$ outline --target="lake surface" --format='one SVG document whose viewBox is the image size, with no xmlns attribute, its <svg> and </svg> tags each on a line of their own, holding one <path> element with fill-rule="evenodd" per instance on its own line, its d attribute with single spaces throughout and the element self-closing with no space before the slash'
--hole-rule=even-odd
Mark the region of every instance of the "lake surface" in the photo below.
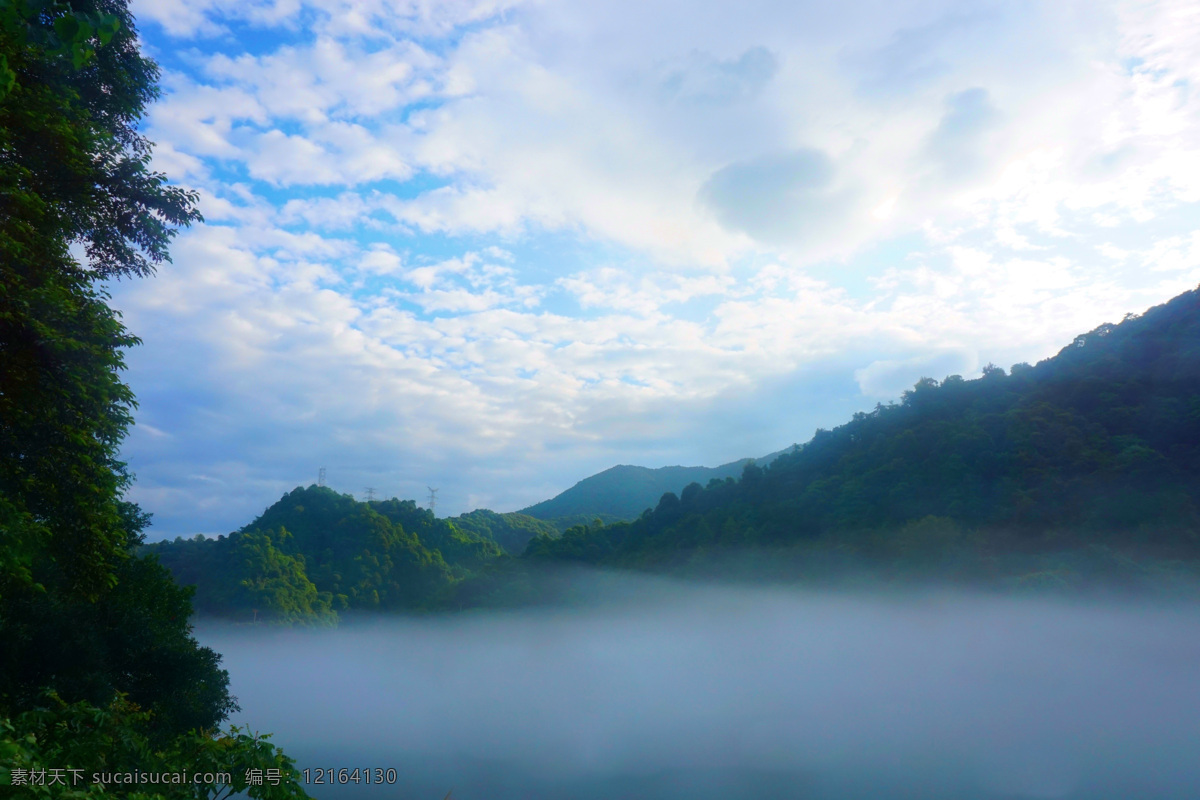
<svg viewBox="0 0 1200 800">
<path fill-rule="evenodd" d="M 328 631 L 289 631 L 201 624 L 196 635 L 222 653 L 243 710 L 232 722 L 251 722 L 307 768 L 395 769 L 395 784 L 308 786 L 315 798 L 403 798 L 475 800 L 562 798 L 1185 798 L 1200 797 L 1200 608 L 939 593 L 874 595 L 692 586 L 648 579 L 608 579 L 595 604 L 572 608 L 359 621 Z"/>
</svg>

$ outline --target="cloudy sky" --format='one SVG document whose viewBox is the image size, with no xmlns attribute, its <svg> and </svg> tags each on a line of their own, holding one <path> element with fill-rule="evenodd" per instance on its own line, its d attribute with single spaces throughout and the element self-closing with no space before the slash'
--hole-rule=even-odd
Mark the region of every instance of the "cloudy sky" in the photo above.
<svg viewBox="0 0 1200 800">
<path fill-rule="evenodd" d="M 1193 2 L 850 0 L 844 2 L 628 0 L 133 0 L 146 51 L 162 65 L 162 96 L 144 121 L 159 171 L 200 192 L 205 222 L 181 234 L 158 277 L 113 285 L 114 302 L 144 345 L 130 352 L 128 378 L 141 403 L 124 454 L 139 478 L 132 496 L 156 516 L 150 538 L 224 532 L 243 525 L 288 489 L 315 482 L 321 466 L 336 490 L 422 499 L 437 486 L 439 516 L 482 507 L 508 511 L 539 501 L 612 464 L 715 464 L 774 451 L 895 397 L 921 376 L 978 375 L 982 366 L 1041 360 L 1092 327 L 1164 301 L 1200 282 L 1200 7 Z"/>
</svg>

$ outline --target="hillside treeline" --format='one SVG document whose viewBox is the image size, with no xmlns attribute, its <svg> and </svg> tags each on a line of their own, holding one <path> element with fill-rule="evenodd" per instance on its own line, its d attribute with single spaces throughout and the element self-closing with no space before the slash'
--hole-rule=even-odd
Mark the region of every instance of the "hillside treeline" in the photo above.
<svg viewBox="0 0 1200 800">
<path fill-rule="evenodd" d="M 181 584 L 195 586 L 194 605 L 200 613 L 237 620 L 320 624 L 336 621 L 338 611 L 389 611 L 422 609 L 436 605 L 454 585 L 508 552 L 520 553 L 532 538 L 557 535 L 552 525 L 521 514 L 500 514 L 482 509 L 453 519 L 439 519 L 410 500 L 359 501 L 324 487 L 310 486 L 289 492 L 245 528 L 225 536 L 156 543 L 143 549 L 166 565 Z"/>
<path fill-rule="evenodd" d="M 833 430 L 819 430 L 810 442 L 763 468 L 749 464 L 739 479 L 715 480 L 663 495 L 657 506 L 632 523 L 574 528 L 557 540 L 535 539 L 525 558 L 608 566 L 667 567 L 706 560 L 704 556 L 749 548 L 784 549 L 811 570 L 837 561 L 896 566 L 923 564 L 930 572 L 954 568 L 986 575 L 1021 561 L 1024 570 L 1048 563 L 1047 555 L 1086 551 L 1107 560 L 1150 559 L 1162 565 L 1197 558 L 1200 530 L 1200 291 L 1191 291 L 1149 311 L 1079 336 L 1056 356 L 1034 365 L 1016 364 L 1009 372 L 989 365 L 978 380 L 923 378 L 896 403 L 878 406 Z"/>
</svg>

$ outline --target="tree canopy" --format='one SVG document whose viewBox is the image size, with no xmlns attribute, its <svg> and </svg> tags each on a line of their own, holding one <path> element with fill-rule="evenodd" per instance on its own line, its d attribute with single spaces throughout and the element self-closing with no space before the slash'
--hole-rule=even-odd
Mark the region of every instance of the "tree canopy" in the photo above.
<svg viewBox="0 0 1200 800">
<path fill-rule="evenodd" d="M 5 582 L 28 579 L 37 553 L 47 553 L 64 574 L 71 590 L 92 598 L 113 584 L 117 564 L 130 547 L 118 503 L 130 479 L 116 453 L 130 422 L 135 398 L 119 377 L 124 349 L 138 343 L 106 302 L 104 279 L 146 275 L 165 259 L 174 227 L 199 220 L 195 194 L 173 186 L 149 168 L 150 144 L 135 128 L 149 102 L 157 96 L 157 66 L 139 53 L 134 23 L 123 2 L 48 2 L 44 0 L 0 1 L 0 263 L 0 375 L 0 519 L 8 530 L 0 556 Z"/>
<path fill-rule="evenodd" d="M 558 535 L 552 525 L 518 513 L 502 514 L 481 510 L 450 519 L 440 519 L 411 500 L 392 499 L 363 502 L 325 487 L 311 486 L 287 493 L 241 530 L 211 540 L 203 537 L 146 545 L 144 552 L 155 554 L 183 585 L 195 586 L 197 611 L 236 620 L 297 624 L 327 624 L 341 611 L 393 611 L 437 607 L 456 584 L 509 553 L 520 553 L 533 537 Z"/>
<path fill-rule="evenodd" d="M 0 783 L 11 784 L 22 767 L 92 766 L 90 748 L 107 742 L 104 757 L 138 769 L 252 761 L 290 771 L 290 762 L 252 737 L 215 736 L 215 727 L 236 706 L 217 655 L 190 636 L 191 596 L 158 563 L 135 555 L 149 517 L 123 498 L 131 479 L 117 450 L 132 420 L 134 395 L 120 377 L 125 349 L 139 343 L 108 304 L 105 281 L 147 276 L 168 258 L 168 245 L 177 227 L 200 220 L 195 193 L 173 186 L 150 168 L 151 144 L 136 127 L 157 92 L 158 67 L 140 53 L 134 22 L 123 0 L 0 0 L 0 643 Z M 303 791 L 291 783 L 270 797 L 304 797 Z M 209 793 L 191 786 L 170 796 L 202 797 Z M 129 797 L 162 797 L 156 792 L 132 792 Z"/>
</svg>

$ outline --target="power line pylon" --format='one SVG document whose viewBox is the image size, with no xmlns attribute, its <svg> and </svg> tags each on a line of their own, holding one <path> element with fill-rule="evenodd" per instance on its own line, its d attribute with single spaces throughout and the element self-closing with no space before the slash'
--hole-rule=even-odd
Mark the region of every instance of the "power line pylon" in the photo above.
<svg viewBox="0 0 1200 800">
<path fill-rule="evenodd" d="M 326 467 L 320 467 L 319 470 L 318 483 L 316 484 L 320 487 L 326 487 Z"/>
<path fill-rule="evenodd" d="M 432 513 L 436 516 L 436 496 L 438 489 L 426 486 L 429 491 L 429 507 Z"/>
<path fill-rule="evenodd" d="M 365 487 L 366 498 L 366 502 L 373 502 L 375 499 L 376 489 L 373 487 Z"/>
</svg>

